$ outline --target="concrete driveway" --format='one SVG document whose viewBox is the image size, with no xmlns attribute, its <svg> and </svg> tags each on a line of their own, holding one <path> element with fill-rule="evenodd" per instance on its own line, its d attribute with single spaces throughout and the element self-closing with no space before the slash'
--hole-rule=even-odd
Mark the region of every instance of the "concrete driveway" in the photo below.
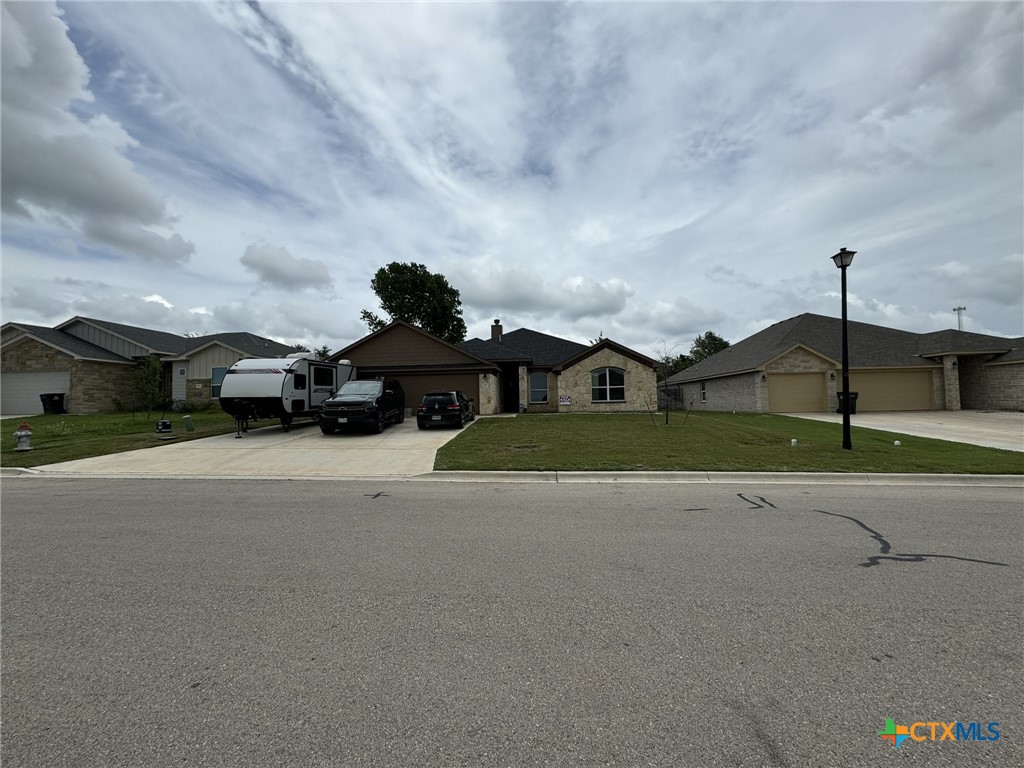
<svg viewBox="0 0 1024 768">
<path fill-rule="evenodd" d="M 47 475 L 92 475 L 138 477 L 195 477 L 250 478 L 328 477 L 334 479 L 348 477 L 402 478 L 432 472 L 436 450 L 462 432 L 456 428 L 417 429 L 415 418 L 406 418 L 405 423 L 388 426 L 382 434 L 356 432 L 324 436 L 313 421 L 295 423 L 286 434 L 279 425 L 255 429 L 238 438 L 230 434 L 150 448 L 42 466 L 36 469 Z"/>
<path fill-rule="evenodd" d="M 966 411 L 871 412 L 851 415 L 851 426 L 1003 449 L 1024 452 L 1024 412 L 1002 411 Z M 815 420 L 842 423 L 842 414 L 819 414 L 793 413 L 784 415 Z"/>
</svg>

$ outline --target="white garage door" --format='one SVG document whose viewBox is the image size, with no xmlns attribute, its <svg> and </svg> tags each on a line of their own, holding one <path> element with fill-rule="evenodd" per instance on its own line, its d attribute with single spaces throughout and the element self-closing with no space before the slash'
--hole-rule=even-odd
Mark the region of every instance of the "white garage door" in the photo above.
<svg viewBox="0 0 1024 768">
<path fill-rule="evenodd" d="M 0 378 L 0 412 L 4 415 L 33 415 L 43 413 L 43 408 L 40 395 L 46 393 L 69 393 L 70 371 L 55 371 L 53 372 L 4 372 Z"/>
</svg>

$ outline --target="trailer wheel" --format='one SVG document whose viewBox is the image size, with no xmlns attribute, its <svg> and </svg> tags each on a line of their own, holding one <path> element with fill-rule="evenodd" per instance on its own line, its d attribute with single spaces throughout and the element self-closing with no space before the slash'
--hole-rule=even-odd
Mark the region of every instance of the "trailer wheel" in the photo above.
<svg viewBox="0 0 1024 768">
<path fill-rule="evenodd" d="M 293 419 L 292 415 L 281 416 L 281 421 L 284 432 L 288 432 Z"/>
</svg>

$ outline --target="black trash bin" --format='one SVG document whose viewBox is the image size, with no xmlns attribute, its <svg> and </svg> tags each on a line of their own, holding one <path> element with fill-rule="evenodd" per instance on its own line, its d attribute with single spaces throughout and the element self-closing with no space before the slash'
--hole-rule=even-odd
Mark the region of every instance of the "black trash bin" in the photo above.
<svg viewBox="0 0 1024 768">
<path fill-rule="evenodd" d="M 43 407 L 44 414 L 66 414 L 67 412 L 64 406 L 65 398 L 65 393 L 45 393 L 40 395 L 40 399 Z"/>
<path fill-rule="evenodd" d="M 849 401 L 849 414 L 857 414 L 857 401 L 859 393 L 856 391 L 849 391 L 850 398 Z M 846 392 L 839 391 L 837 394 L 839 406 L 836 411 L 836 413 L 843 413 L 843 402 Z"/>
</svg>

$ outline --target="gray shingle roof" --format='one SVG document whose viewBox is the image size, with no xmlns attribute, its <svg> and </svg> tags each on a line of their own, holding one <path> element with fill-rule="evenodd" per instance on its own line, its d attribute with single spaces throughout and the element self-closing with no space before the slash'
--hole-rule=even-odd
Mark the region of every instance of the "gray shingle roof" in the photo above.
<svg viewBox="0 0 1024 768">
<path fill-rule="evenodd" d="M 39 337 L 71 351 L 81 349 L 101 350 L 103 354 L 88 354 L 91 358 L 124 361 L 124 357 L 80 339 L 60 329 L 78 321 L 88 323 L 129 340 L 162 356 L 183 357 L 213 342 L 219 342 L 253 357 L 282 357 L 295 351 L 294 347 L 246 332 L 225 332 L 196 337 L 190 337 L 92 318 L 78 316 L 53 329 L 16 323 L 18 327 L 35 329 Z M 50 335 L 44 337 L 44 332 Z"/>
<path fill-rule="evenodd" d="M 214 334 L 188 339 L 190 343 L 186 351 L 190 353 L 199 348 L 215 342 L 220 343 L 251 356 L 272 358 L 283 357 L 296 351 L 294 347 L 246 332 L 231 332 Z"/>
<path fill-rule="evenodd" d="M 79 320 L 91 324 L 128 339 L 157 353 L 164 354 L 180 354 L 195 346 L 196 340 L 172 333 L 148 329 L 86 317 L 78 317 L 61 325 L 67 325 L 74 320 Z"/>
<path fill-rule="evenodd" d="M 65 332 L 51 328 L 21 323 L 11 323 L 45 343 L 64 350 L 70 353 L 77 358 L 105 361 L 127 363 L 133 362 L 131 360 Z"/>
<path fill-rule="evenodd" d="M 554 366 L 588 349 L 586 345 L 528 329 L 519 329 L 502 335 L 501 341 L 474 339 L 464 342 L 460 346 L 468 352 L 489 361 L 495 362 L 513 360 L 525 360 L 537 366 Z"/>
<path fill-rule="evenodd" d="M 762 368 L 775 358 L 797 345 L 801 345 L 819 354 L 838 362 L 841 358 L 841 319 L 806 313 L 775 324 L 670 377 L 668 383 L 673 384 L 734 374 Z M 1019 340 L 950 330 L 926 334 L 919 334 L 850 320 L 848 329 L 849 361 L 851 367 L 929 367 L 937 363 L 926 355 L 962 352 L 998 352 L 1019 354 Z"/>
</svg>

